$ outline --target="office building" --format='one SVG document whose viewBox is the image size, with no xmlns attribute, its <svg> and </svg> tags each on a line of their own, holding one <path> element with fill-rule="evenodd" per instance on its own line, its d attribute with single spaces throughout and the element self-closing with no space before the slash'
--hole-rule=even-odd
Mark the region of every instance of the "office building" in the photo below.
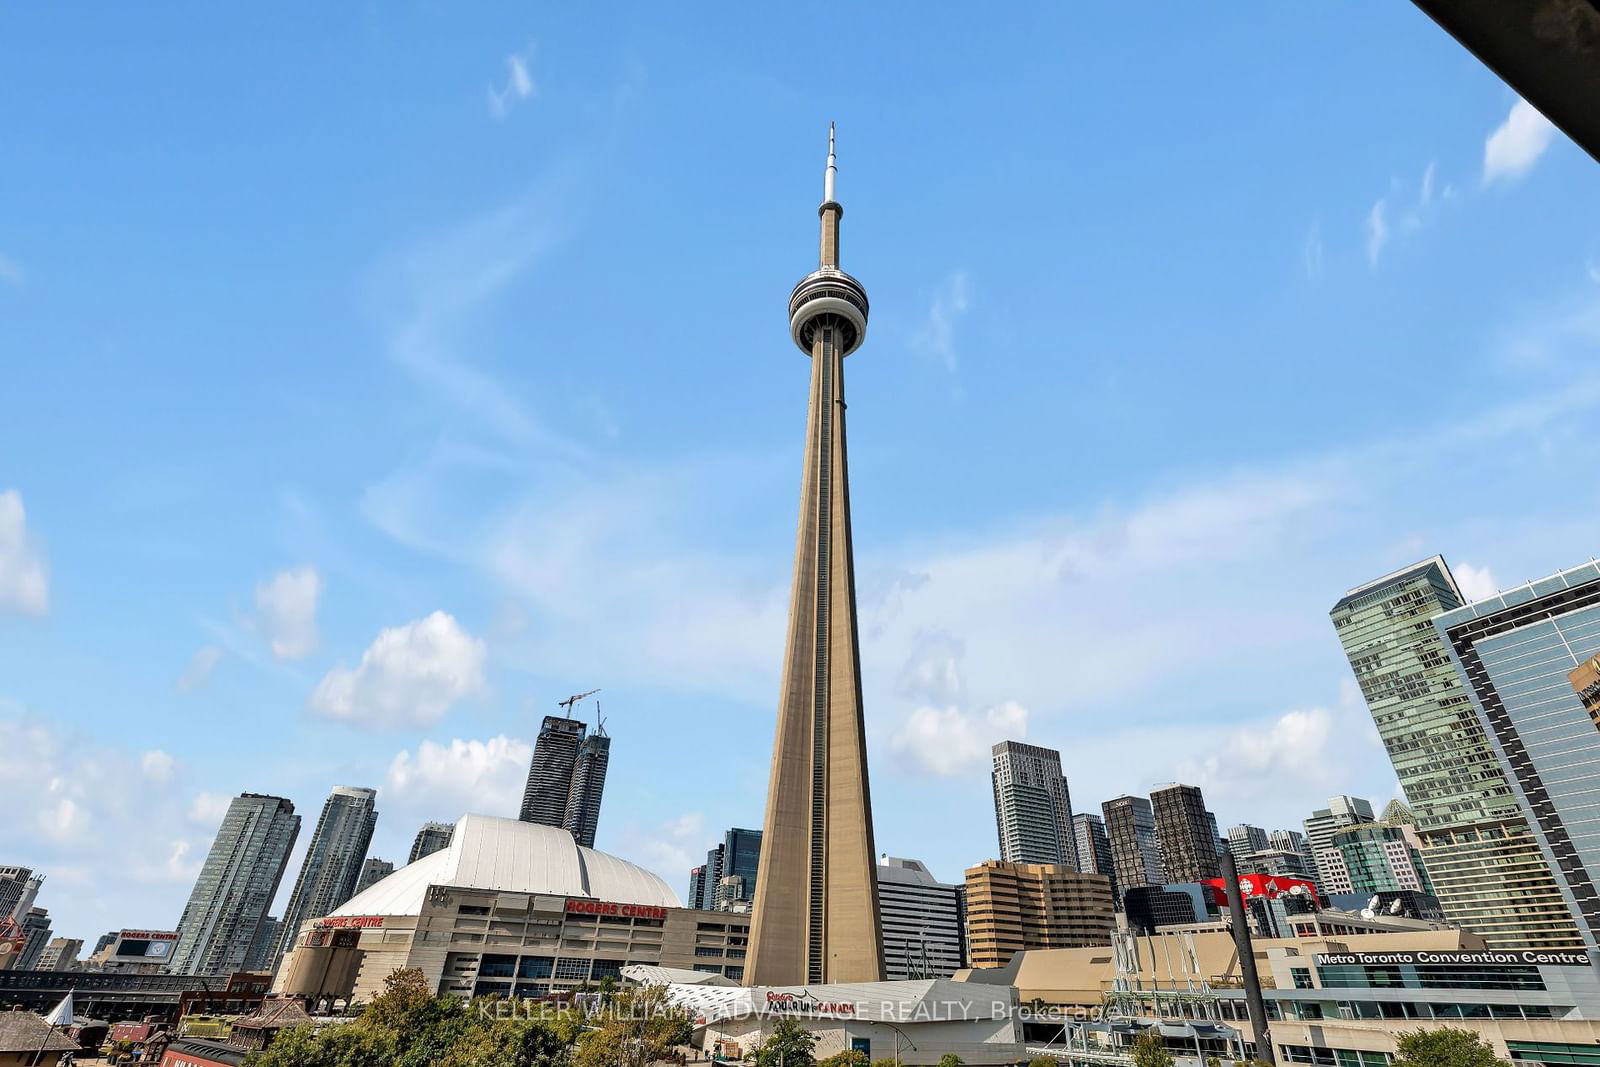
<svg viewBox="0 0 1600 1067">
<path fill-rule="evenodd" d="M 1155 821 L 1157 842 L 1160 849 L 1162 869 L 1170 882 L 1194 882 L 1221 876 L 1214 817 L 1206 810 L 1202 791 L 1196 786 L 1173 784 L 1152 791 L 1150 798 Z"/>
<path fill-rule="evenodd" d="M 1107 946 L 1115 923 L 1110 879 L 1103 875 L 1073 871 L 1061 865 L 1012 863 L 992 859 L 965 871 L 968 949 L 973 968 L 1003 967 L 1016 952 L 1026 949 Z"/>
<path fill-rule="evenodd" d="M 1115 893 L 1114 864 L 1109 840 L 1102 817 L 1089 811 L 1073 815 L 1074 842 L 1080 870 L 1086 873 L 1104 874 L 1112 879 Z"/>
<path fill-rule="evenodd" d="M 1307 838 L 1301 832 L 1293 830 L 1274 830 L 1269 833 L 1269 842 L 1268 847 L 1273 850 L 1279 850 L 1296 852 L 1302 855 L 1309 866 L 1312 862 L 1312 855 Z"/>
<path fill-rule="evenodd" d="M 1433 895 L 1434 891 L 1418 849 L 1408 840 L 1402 828 L 1382 823 L 1355 824 L 1335 832 L 1332 837 L 1330 848 L 1324 851 L 1321 866 L 1325 880 L 1318 886 L 1324 894 L 1358 893 L 1373 894 L 1406 890 Z"/>
<path fill-rule="evenodd" d="M 32 905 L 23 915 L 19 923 L 24 941 L 15 966 L 20 970 L 34 970 L 51 937 L 52 927 L 47 909 Z"/>
<path fill-rule="evenodd" d="M 706 865 L 701 865 L 690 869 L 689 888 L 686 898 L 686 906 L 693 909 L 703 909 L 703 903 L 706 892 Z"/>
<path fill-rule="evenodd" d="M 66 971 L 76 969 L 79 963 L 78 958 L 84 943 L 82 939 L 58 937 L 50 939 L 37 960 L 36 969 L 48 971 Z"/>
<path fill-rule="evenodd" d="M 175 974 L 221 976 L 248 969 L 245 964 L 262 953 L 259 939 L 267 912 L 277 892 L 291 850 L 300 830 L 300 818 L 287 798 L 245 792 L 232 800 L 181 915 L 169 970 Z"/>
<path fill-rule="evenodd" d="M 557 827 L 565 826 L 571 791 L 573 773 L 578 761 L 578 753 L 587 732 L 584 722 L 566 716 L 544 716 L 531 760 L 519 817 L 522 821 Z"/>
<path fill-rule="evenodd" d="M 419 830 L 416 835 L 406 863 L 413 863 L 422 858 L 449 845 L 454 831 L 454 823 L 427 822 Z"/>
<path fill-rule="evenodd" d="M 726 833 L 717 865 L 716 892 L 713 908 L 720 911 L 749 911 L 752 903 L 759 867 L 763 831 L 731 827 Z"/>
<path fill-rule="evenodd" d="M 1600 563 L 1591 562 L 1439 615 L 1434 622 L 1439 637 L 1448 643 L 1505 780 L 1511 784 L 1522 811 L 1530 813 L 1535 840 L 1591 955 L 1600 951 L 1600 892 L 1595 883 L 1600 874 L 1600 734 L 1593 712 L 1600 681 Z"/>
<path fill-rule="evenodd" d="M 594 734 L 585 737 L 579 746 L 573 770 L 567 806 L 562 825 L 574 836 L 579 845 L 592 848 L 595 840 L 609 761 L 610 737 L 604 733 L 603 726 L 599 726 Z"/>
<path fill-rule="evenodd" d="M 1301 851 L 1269 848 L 1248 855 L 1243 861 L 1236 860 L 1236 868 L 1241 873 L 1256 873 L 1282 878 L 1301 879 L 1315 881 L 1316 871 Z"/>
<path fill-rule="evenodd" d="M 788 305 L 791 338 L 810 359 L 810 388 L 796 554 L 752 931 L 748 980 L 751 985 L 879 981 L 883 975 L 873 827 L 862 702 L 846 452 L 844 359 L 864 341 L 869 303 L 863 286 L 840 269 L 839 238 L 843 209 L 834 198 L 835 164 L 831 135 L 822 206 L 819 268 L 794 287 Z"/>
<path fill-rule="evenodd" d="M 700 869 L 702 873 L 698 886 L 699 894 L 688 902 L 689 907 L 704 910 L 715 910 L 718 886 L 721 882 L 726 842 L 720 842 L 708 850 L 705 864 Z"/>
<path fill-rule="evenodd" d="M 882 927 L 882 949 L 888 981 L 952 977 L 966 962 L 964 886 L 940 883 L 921 861 L 884 856 L 877 868 Z"/>
<path fill-rule="evenodd" d="M 392 873 L 395 869 L 393 862 L 370 856 L 363 862 L 360 875 L 354 892 L 359 893 Z"/>
<path fill-rule="evenodd" d="M 608 978 L 620 982 L 622 967 L 632 964 L 672 968 L 740 982 L 745 974 L 750 915 L 708 913 L 682 908 L 674 891 L 655 874 L 619 858 L 580 846 L 566 830 L 512 819 L 465 814 L 449 846 L 399 870 L 324 917 L 304 922 L 275 979 L 274 990 L 299 996 L 346 998 L 369 1004 L 396 968 L 419 968 L 430 992 L 467 998 L 490 995 L 542 998 L 589 988 Z"/>
<path fill-rule="evenodd" d="M 1482 935 L 1493 948 L 1581 948 L 1585 943 L 1563 893 L 1453 661 L 1447 636 L 1433 624 L 1435 617 L 1461 609 L 1464 600 L 1443 559 L 1437 556 L 1350 590 L 1330 611 L 1331 620 L 1413 811 L 1425 866 L 1447 917 Z"/>
<path fill-rule="evenodd" d="M 1247 824 L 1242 824 L 1228 829 L 1227 838 L 1229 849 L 1239 870 L 1243 871 L 1249 869 L 1246 859 L 1254 853 L 1266 851 L 1271 847 L 1268 833 L 1264 829 Z"/>
<path fill-rule="evenodd" d="M 1166 880 L 1162 868 L 1152 805 L 1146 797 L 1125 795 L 1102 803 L 1104 824 L 1112 856 L 1114 881 L 1118 895 L 1117 908 L 1121 910 L 1121 896 L 1135 886 L 1164 884 Z"/>
<path fill-rule="evenodd" d="M 1008 862 L 1056 864 L 1079 870 L 1069 793 L 1058 750 L 1005 740 L 992 747 L 992 788 L 1001 860 Z"/>
<path fill-rule="evenodd" d="M 1330 798 L 1328 808 L 1315 810 L 1304 822 L 1305 839 L 1319 884 L 1327 881 L 1327 874 L 1322 870 L 1319 854 L 1331 847 L 1332 835 L 1338 830 L 1360 823 L 1374 822 L 1373 808 L 1368 800 L 1341 795 Z"/>
<path fill-rule="evenodd" d="M 276 962 L 287 951 L 299 926 L 304 920 L 325 915 L 354 895 L 378 816 L 375 806 L 376 790 L 367 787 L 335 786 L 326 800 L 310 842 L 281 923 L 283 933 L 273 955 L 267 959 L 267 969 L 275 969 Z"/>
<path fill-rule="evenodd" d="M 1311 915 L 1293 917 L 1308 926 L 1302 936 L 1257 939 L 1254 945 L 1276 1064 L 1322 1067 L 1385 1067 L 1397 1058 L 1398 1040 L 1420 1029 L 1466 1029 L 1488 1044 L 1498 1058 L 1523 1067 L 1594 1064 L 1600 1054 L 1600 979 L 1583 952 L 1487 951 L 1482 939 L 1460 929 L 1437 929 L 1414 923 L 1385 932 L 1314 933 Z M 1229 932 L 1218 929 L 1134 939 L 1119 934 L 1115 948 L 1023 952 L 997 980 L 1015 985 L 1021 1003 L 1046 1005 L 1051 1019 L 1103 1012 L 1116 1020 L 1111 1026 L 1088 1024 L 1086 1054 L 1063 1059 L 1084 1063 L 1127 1063 L 1133 1038 L 1154 1026 L 1177 1063 L 1197 1067 L 1209 1056 L 1226 1065 L 1261 1054 L 1249 1019 L 1237 948 Z"/>
<path fill-rule="evenodd" d="M 599 727 L 594 735 L 588 735 L 585 723 L 568 717 L 544 716 L 530 765 L 519 817 L 523 821 L 568 829 L 583 847 L 592 847 L 597 828 L 609 758 L 610 738 Z"/>
<path fill-rule="evenodd" d="M 42 878 L 37 878 L 31 868 L 15 865 L 0 866 L 0 919 L 10 917 L 20 922 L 34 902 L 42 883 Z"/>
<path fill-rule="evenodd" d="M 1204 814 L 1213 852 L 1220 869 L 1223 856 L 1230 851 L 1228 839 L 1220 832 L 1218 820 L 1214 813 L 1208 810 Z"/>
</svg>

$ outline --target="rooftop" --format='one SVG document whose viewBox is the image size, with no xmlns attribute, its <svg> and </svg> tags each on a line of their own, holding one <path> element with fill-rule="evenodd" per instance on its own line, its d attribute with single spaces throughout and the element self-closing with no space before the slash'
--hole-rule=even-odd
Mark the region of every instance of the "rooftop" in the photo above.
<svg viewBox="0 0 1600 1067">
<path fill-rule="evenodd" d="M 663 907 L 681 907 L 677 895 L 662 878 L 636 865 L 609 854 L 578 846 L 568 830 L 511 819 L 469 814 L 459 819 L 450 845 L 397 870 L 334 910 L 332 916 L 420 914 L 429 886 L 436 885 L 512 892 L 553 894 Z"/>
</svg>

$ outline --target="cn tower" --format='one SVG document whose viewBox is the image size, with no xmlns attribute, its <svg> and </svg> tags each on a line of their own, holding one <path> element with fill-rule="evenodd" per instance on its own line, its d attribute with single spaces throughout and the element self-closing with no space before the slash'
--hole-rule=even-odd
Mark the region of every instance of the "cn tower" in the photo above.
<svg viewBox="0 0 1600 1067">
<path fill-rule="evenodd" d="M 872 818 L 862 706 L 848 483 L 843 362 L 865 339 L 869 305 L 863 285 L 839 268 L 840 224 L 844 210 L 837 200 L 834 131 L 830 124 L 820 228 L 819 267 L 796 284 L 789 300 L 789 328 L 794 343 L 811 358 L 810 388 L 795 564 L 760 864 L 755 889 L 747 985 L 777 985 L 880 981 L 884 977 Z"/>
</svg>

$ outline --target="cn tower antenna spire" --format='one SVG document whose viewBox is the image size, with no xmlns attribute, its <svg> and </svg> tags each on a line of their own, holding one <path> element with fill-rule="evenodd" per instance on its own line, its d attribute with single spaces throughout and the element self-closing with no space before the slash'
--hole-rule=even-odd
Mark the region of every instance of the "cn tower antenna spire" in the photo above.
<svg viewBox="0 0 1600 1067">
<path fill-rule="evenodd" d="M 829 134 L 829 144 L 825 175 L 824 204 L 836 203 L 835 194 L 835 186 L 837 170 L 835 148 L 835 130 L 834 123 L 830 121 Z"/>
</svg>

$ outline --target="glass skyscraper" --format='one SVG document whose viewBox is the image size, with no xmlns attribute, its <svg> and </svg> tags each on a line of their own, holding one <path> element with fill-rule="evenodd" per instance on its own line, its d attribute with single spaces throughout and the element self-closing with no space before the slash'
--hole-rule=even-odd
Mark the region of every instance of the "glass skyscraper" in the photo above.
<svg viewBox="0 0 1600 1067">
<path fill-rule="evenodd" d="M 521 821 L 561 827 L 570 831 L 580 846 L 593 848 L 609 761 L 610 739 L 600 727 L 590 736 L 583 722 L 566 717 L 545 716 L 537 739 L 528 774 L 519 815 Z"/>
<path fill-rule="evenodd" d="M 174 974 L 225 975 L 241 970 L 271 950 L 271 943 L 263 944 L 264 924 L 301 824 L 289 799 L 245 792 L 232 800 L 178 923 L 178 935 L 167 970 Z"/>
<path fill-rule="evenodd" d="M 1197 786 L 1173 784 L 1151 791 L 1151 800 L 1162 867 L 1170 882 L 1193 882 L 1220 877 L 1219 840 L 1214 817 L 1206 808 L 1202 792 Z"/>
<path fill-rule="evenodd" d="M 1437 631 L 1450 645 L 1502 770 L 1531 819 L 1537 840 L 1594 959 L 1600 958 L 1600 899 L 1594 879 L 1600 872 L 1600 731 L 1586 702 L 1600 673 L 1600 565 L 1592 562 L 1445 613 L 1434 620 Z"/>
<path fill-rule="evenodd" d="M 1463 598 L 1442 557 L 1436 556 L 1349 590 L 1330 610 L 1331 619 L 1414 814 L 1425 865 L 1447 918 L 1483 936 L 1492 948 L 1583 948 L 1584 941 L 1452 660 L 1445 636 L 1433 626 L 1435 617 L 1462 607 Z"/>
<path fill-rule="evenodd" d="M 1145 797 L 1125 795 L 1105 802 L 1102 806 L 1105 828 L 1112 855 L 1117 910 L 1121 910 L 1123 898 L 1129 888 L 1160 885 L 1166 882 L 1157 841 L 1155 817 L 1150 801 Z"/>
<path fill-rule="evenodd" d="M 1068 785 L 1062 771 L 1059 751 L 1015 741 L 1004 741 L 992 747 L 992 783 L 1000 856 L 1003 862 L 1049 863 L 1079 870 Z"/>
<path fill-rule="evenodd" d="M 1328 808 L 1315 810 L 1303 823 L 1306 844 L 1318 886 L 1325 892 L 1332 872 L 1324 869 L 1325 864 L 1320 856 L 1331 847 L 1333 834 L 1339 830 L 1360 823 L 1370 823 L 1374 821 L 1373 807 L 1366 799 L 1341 795 L 1330 798 Z"/>
<path fill-rule="evenodd" d="M 367 787 L 335 786 L 325 802 L 282 920 L 282 932 L 268 964 L 275 970 L 277 961 L 293 947 L 303 921 L 327 915 L 354 895 L 378 816 L 375 806 L 376 790 Z"/>
</svg>

